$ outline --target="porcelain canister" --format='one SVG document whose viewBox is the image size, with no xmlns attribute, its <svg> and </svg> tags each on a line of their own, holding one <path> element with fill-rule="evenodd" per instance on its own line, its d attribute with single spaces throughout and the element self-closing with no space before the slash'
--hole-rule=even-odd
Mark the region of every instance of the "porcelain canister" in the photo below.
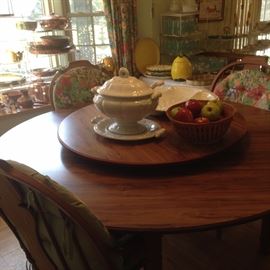
<svg viewBox="0 0 270 270">
<path fill-rule="evenodd" d="M 119 76 L 115 76 L 111 79 L 107 81 L 101 86 L 95 89 L 95 95 L 93 101 L 98 110 L 115 121 L 108 127 L 110 132 L 127 135 L 130 134 L 139 134 L 145 132 L 145 127 L 137 122 L 154 112 L 158 104 L 159 97 L 161 96 L 161 93 L 155 91 L 142 81 L 132 76 L 129 76 L 129 71 L 125 68 L 120 68 L 119 72 Z"/>
<path fill-rule="evenodd" d="M 191 77 L 192 75 L 192 65 L 188 58 L 184 56 L 177 56 L 172 63 L 171 74 L 173 80 L 185 80 Z"/>
</svg>

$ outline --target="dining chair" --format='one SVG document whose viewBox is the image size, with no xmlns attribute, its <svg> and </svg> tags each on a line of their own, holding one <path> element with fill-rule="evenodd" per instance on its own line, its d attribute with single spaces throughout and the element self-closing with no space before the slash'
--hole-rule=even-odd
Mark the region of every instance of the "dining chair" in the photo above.
<svg viewBox="0 0 270 270">
<path fill-rule="evenodd" d="M 108 231 L 105 227 L 83 202 L 78 199 L 69 191 L 48 177 L 41 174 L 26 165 L 13 161 L 0 160 L 0 214 L 17 238 L 31 265 L 32 269 L 47 270 L 92 270 L 139 269 L 143 262 L 143 256 L 144 252 L 140 237 L 136 234 L 117 233 L 117 237 Z"/>
<path fill-rule="evenodd" d="M 257 57 L 248 56 L 227 65 L 219 71 L 212 83 L 211 89 L 221 100 L 227 100 L 257 107 L 264 109 L 270 110 L 270 67 L 268 64 L 268 57 Z M 266 215 L 262 220 L 260 238 L 260 253 L 268 254 L 270 250 L 270 215 Z M 217 234 L 218 238 L 222 238 L 222 229 L 218 229 Z"/>
<path fill-rule="evenodd" d="M 223 100 L 227 100 L 257 107 L 264 109 L 270 109 L 270 75 L 269 77 L 270 66 L 263 59 L 259 61 L 257 57 L 253 59 L 249 57 L 231 63 L 226 66 L 219 71 L 212 83 L 211 89 L 219 98 Z"/>
<path fill-rule="evenodd" d="M 93 95 L 91 89 L 96 86 L 102 85 L 105 81 L 111 79 L 114 73 L 109 71 L 101 65 L 95 65 L 91 64 L 88 60 L 78 60 L 72 62 L 65 68 L 59 70 L 55 75 L 52 80 L 50 84 L 50 99 L 52 106 L 54 110 L 69 109 L 74 109 L 82 107 L 92 103 Z"/>
</svg>

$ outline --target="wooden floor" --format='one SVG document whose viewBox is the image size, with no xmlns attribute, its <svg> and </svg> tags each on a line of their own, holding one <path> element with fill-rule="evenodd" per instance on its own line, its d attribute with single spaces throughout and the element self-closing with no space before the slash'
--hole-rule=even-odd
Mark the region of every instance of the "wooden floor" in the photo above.
<svg viewBox="0 0 270 270">
<path fill-rule="evenodd" d="M 224 229 L 222 239 L 217 239 L 215 231 L 179 234 L 166 236 L 163 243 L 164 253 L 164 270 L 270 270 L 270 255 L 260 255 L 258 251 L 259 229 L 259 222 L 255 222 L 245 225 L 237 226 L 230 228 Z M 0 270 L 20 270 L 25 269 L 25 265 L 26 259 L 15 238 L 4 222 L 0 218 Z"/>
<path fill-rule="evenodd" d="M 0 269 L 3 270 L 19 270 L 26 269 L 25 267 L 26 259 L 18 243 L 18 242 L 2 219 L 0 217 Z"/>
</svg>

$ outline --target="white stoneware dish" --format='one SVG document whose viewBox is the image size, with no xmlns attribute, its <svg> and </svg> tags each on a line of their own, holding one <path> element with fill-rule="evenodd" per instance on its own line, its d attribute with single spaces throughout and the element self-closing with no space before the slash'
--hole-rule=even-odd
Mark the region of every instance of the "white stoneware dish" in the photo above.
<svg viewBox="0 0 270 270">
<path fill-rule="evenodd" d="M 114 121 L 107 127 L 110 132 L 118 134 L 129 135 L 140 134 L 146 132 L 147 130 L 146 126 L 138 122 L 147 116 L 153 113 L 157 107 L 159 98 L 162 94 L 153 90 L 154 87 L 163 83 L 164 82 L 156 83 L 151 87 L 150 87 L 142 81 L 132 76 L 129 76 L 129 71 L 125 68 L 120 68 L 119 72 L 119 76 L 115 76 L 111 79 L 105 82 L 102 86 L 98 87 L 93 90 L 95 94 L 93 101 L 98 110 Z"/>
<path fill-rule="evenodd" d="M 164 112 L 171 106 L 178 103 L 186 101 L 190 99 L 207 100 L 213 100 L 218 99 L 218 96 L 217 96 L 212 92 L 206 89 L 199 88 L 187 86 L 170 86 L 172 87 L 161 86 L 155 90 L 161 92 L 162 96 L 159 98 L 159 102 L 157 107 L 156 110 L 158 112 Z"/>
</svg>

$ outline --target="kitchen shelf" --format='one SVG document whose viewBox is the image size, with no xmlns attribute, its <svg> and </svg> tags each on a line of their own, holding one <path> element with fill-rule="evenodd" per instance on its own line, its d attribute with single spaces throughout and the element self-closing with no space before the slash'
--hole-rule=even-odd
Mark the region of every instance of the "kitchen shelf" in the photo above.
<svg viewBox="0 0 270 270">
<path fill-rule="evenodd" d="M 198 31 L 198 23 L 197 12 L 190 13 L 166 13 L 161 15 L 161 29 L 160 42 L 161 54 L 171 56 L 175 56 L 183 54 L 186 55 L 193 55 L 202 52 L 204 47 L 205 36 L 202 32 Z"/>
</svg>

